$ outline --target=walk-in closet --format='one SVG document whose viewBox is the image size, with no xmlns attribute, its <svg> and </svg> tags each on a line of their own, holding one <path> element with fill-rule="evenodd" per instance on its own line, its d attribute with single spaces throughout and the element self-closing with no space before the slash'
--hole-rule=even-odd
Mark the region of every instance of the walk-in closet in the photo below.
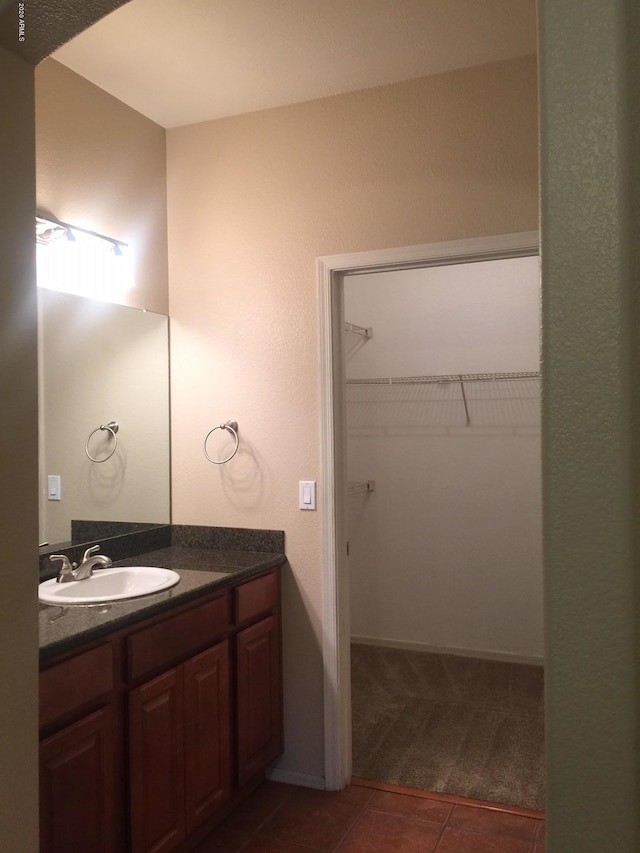
<svg viewBox="0 0 640 853">
<path fill-rule="evenodd" d="M 533 808 L 543 808 L 543 649 L 538 257 L 533 256 L 348 276 L 344 284 L 347 435 L 349 575 L 350 579 L 353 776 Z"/>
</svg>

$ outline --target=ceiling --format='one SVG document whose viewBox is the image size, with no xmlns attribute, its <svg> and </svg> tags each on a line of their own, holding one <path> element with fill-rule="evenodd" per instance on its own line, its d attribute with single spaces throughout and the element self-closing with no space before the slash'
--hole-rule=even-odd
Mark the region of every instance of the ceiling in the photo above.
<svg viewBox="0 0 640 853">
<path fill-rule="evenodd" d="M 131 0 L 55 52 L 52 57 L 159 124 L 167 128 L 294 103 L 535 53 L 536 49 L 536 0 Z"/>
</svg>

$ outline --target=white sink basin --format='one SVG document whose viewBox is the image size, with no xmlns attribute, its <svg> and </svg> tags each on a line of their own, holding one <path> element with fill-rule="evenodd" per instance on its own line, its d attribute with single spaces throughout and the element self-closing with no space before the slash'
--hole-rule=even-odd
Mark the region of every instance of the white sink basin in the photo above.
<svg viewBox="0 0 640 853">
<path fill-rule="evenodd" d="M 164 568 L 138 566 L 134 567 L 116 567 L 94 571 L 91 577 L 84 580 L 57 583 L 55 578 L 39 584 L 39 600 L 44 603 L 58 605 L 87 604 L 127 599 L 142 596 L 169 588 L 178 583 L 180 577 L 175 571 Z"/>
</svg>

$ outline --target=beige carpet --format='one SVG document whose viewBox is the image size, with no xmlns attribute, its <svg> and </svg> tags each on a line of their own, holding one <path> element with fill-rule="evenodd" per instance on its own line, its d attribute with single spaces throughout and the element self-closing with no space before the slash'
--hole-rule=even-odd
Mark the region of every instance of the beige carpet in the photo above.
<svg viewBox="0 0 640 853">
<path fill-rule="evenodd" d="M 353 775 L 368 779 L 534 809 L 544 809 L 543 667 L 352 644 Z"/>
</svg>

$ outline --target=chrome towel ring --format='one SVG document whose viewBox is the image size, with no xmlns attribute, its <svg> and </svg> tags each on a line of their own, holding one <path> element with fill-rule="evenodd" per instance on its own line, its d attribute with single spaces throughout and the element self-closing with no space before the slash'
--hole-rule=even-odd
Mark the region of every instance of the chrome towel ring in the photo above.
<svg viewBox="0 0 640 853">
<path fill-rule="evenodd" d="M 106 424 L 102 424 L 91 432 L 88 437 L 85 444 L 85 453 L 90 460 L 95 463 L 103 463 L 112 457 L 117 447 L 117 433 L 119 429 L 119 425 L 116 421 L 112 421 Z M 113 438 L 113 447 L 109 453 L 102 459 L 95 458 L 89 451 L 89 443 L 93 435 L 99 431 L 108 431 Z"/>
<path fill-rule="evenodd" d="M 205 457 L 214 464 L 224 464 L 234 457 L 237 452 L 239 446 L 238 427 L 238 422 L 229 420 L 228 421 L 212 428 L 207 434 L 204 440 L 203 448 Z M 235 442 L 235 446 L 230 455 L 223 459 L 219 460 L 212 459 L 207 452 L 207 442 L 211 434 L 218 429 L 223 429 L 229 431 L 234 436 Z"/>
</svg>

